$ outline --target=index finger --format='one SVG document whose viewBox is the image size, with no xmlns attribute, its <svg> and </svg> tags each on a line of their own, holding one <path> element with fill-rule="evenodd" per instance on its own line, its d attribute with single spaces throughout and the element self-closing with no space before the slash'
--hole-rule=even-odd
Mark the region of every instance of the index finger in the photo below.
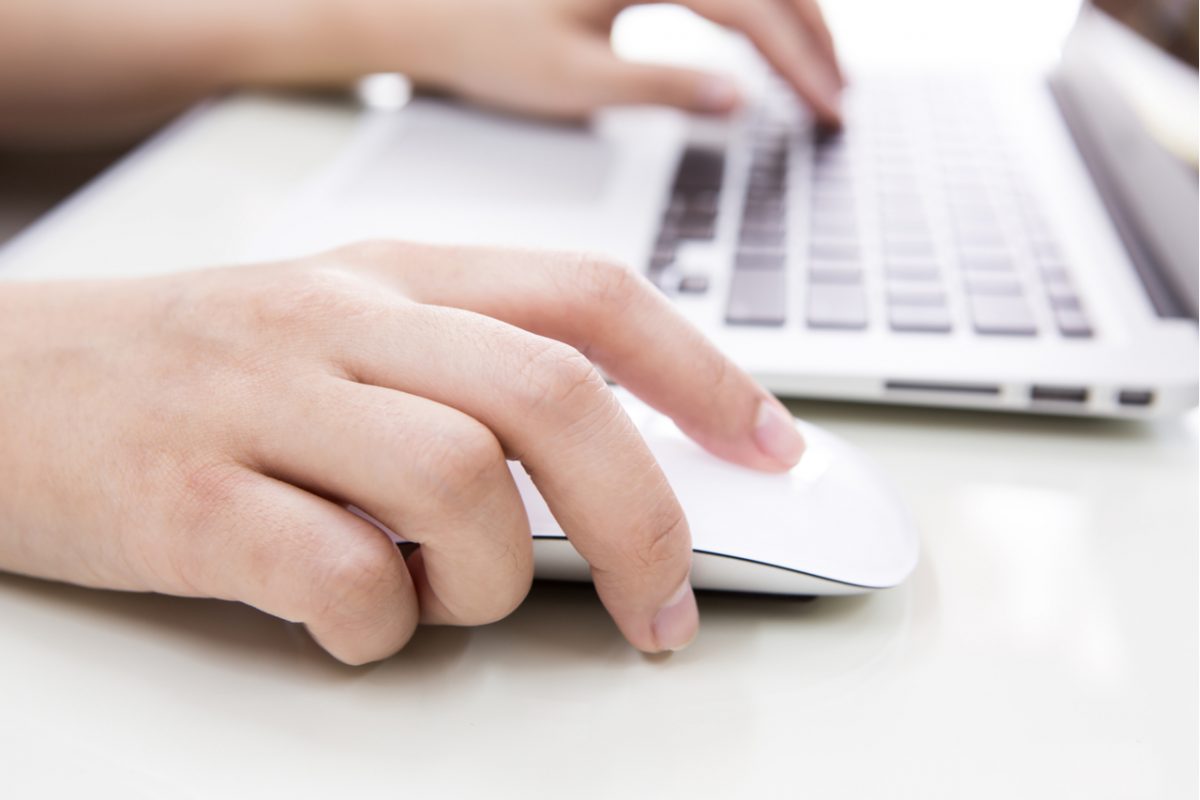
<svg viewBox="0 0 1200 800">
<path fill-rule="evenodd" d="M 602 256 L 500 249 L 433 247 L 395 243 L 376 243 L 356 246 L 354 261 L 421 302 L 472 310 L 574 346 L 626 388 L 674 420 L 685 433 L 718 457 L 762 471 L 784 471 L 798 463 L 805 445 L 786 407 L 709 342 L 649 281 L 627 267 Z"/>
<path fill-rule="evenodd" d="M 809 105 L 821 123 L 828 125 L 841 125 L 840 94 L 842 80 L 832 50 L 821 43 L 822 19 L 818 28 L 812 26 L 812 9 L 804 9 L 806 3 L 801 0 L 786 4 L 776 0 L 682 0 L 683 5 L 716 22 L 744 33 L 779 73 Z"/>
<path fill-rule="evenodd" d="M 817 0 L 790 0 L 792 6 L 800 17 L 820 48 L 828 64 L 832 69 L 843 87 L 845 86 L 845 77 L 837 55 L 834 39 Z"/>
</svg>

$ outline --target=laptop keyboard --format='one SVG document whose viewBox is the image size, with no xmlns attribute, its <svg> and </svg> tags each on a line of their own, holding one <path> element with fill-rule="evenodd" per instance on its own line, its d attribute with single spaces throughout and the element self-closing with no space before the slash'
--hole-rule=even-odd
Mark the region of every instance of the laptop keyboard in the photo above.
<svg viewBox="0 0 1200 800">
<path fill-rule="evenodd" d="M 899 334 L 947 335 L 963 328 L 981 336 L 1035 337 L 1051 328 L 1063 337 L 1092 337 L 1093 329 L 1060 247 L 984 95 L 970 85 L 898 80 L 856 88 L 845 132 L 804 140 L 791 92 L 779 83 L 756 114 L 748 132 L 745 191 L 737 206 L 736 239 L 724 308 L 727 325 L 780 327 L 793 324 L 815 330 L 861 332 L 877 326 Z M 689 271 L 679 257 L 685 244 L 715 242 L 721 229 L 722 193 L 729 177 L 724 151 L 690 147 L 680 161 L 649 269 L 650 277 L 671 292 L 707 294 L 714 283 L 706 273 Z"/>
</svg>

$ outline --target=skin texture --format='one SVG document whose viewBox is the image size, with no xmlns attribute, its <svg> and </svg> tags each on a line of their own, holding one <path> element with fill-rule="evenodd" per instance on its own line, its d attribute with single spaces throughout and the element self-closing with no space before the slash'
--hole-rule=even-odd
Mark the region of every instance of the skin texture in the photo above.
<svg viewBox="0 0 1200 800">
<path fill-rule="evenodd" d="M 340 87 L 368 72 L 405 72 L 420 85 L 452 93 L 486 105 L 550 117 L 575 118 L 611 104 L 667 104 L 698 112 L 725 113 L 741 102 L 736 87 L 724 78 L 690 70 L 630 63 L 615 58 L 609 42 L 613 21 L 630 0 L 256 0 L 181 0 L 163 3 L 158 0 L 6 0 L 0 6 L 0 145 L 55 147 L 120 143 L 153 127 L 208 93 L 235 86 Z M 825 123 L 836 124 L 842 79 L 831 39 L 815 0 L 687 0 L 683 3 L 702 15 L 745 33 Z"/>
<path fill-rule="evenodd" d="M 687 521 L 655 461 L 592 362 L 601 366 L 716 454 L 755 469 L 778 472 L 795 464 L 804 446 L 779 403 L 715 350 L 643 277 L 615 263 L 576 255 L 370 243 L 297 261 L 128 281 L 0 286 L 0 568 L 89 586 L 239 600 L 305 626 L 333 656 L 355 665 L 388 656 L 403 646 L 418 623 L 476 625 L 500 619 L 522 602 L 531 582 L 530 530 L 505 458 L 522 462 L 592 572 L 600 597 L 629 642 L 647 652 L 678 648 L 694 637 L 699 619 L 687 581 L 692 556 Z M 381 531 L 346 509 L 351 503 L 421 547 L 406 561 Z"/>
<path fill-rule="evenodd" d="M 418 623 L 480 625 L 509 614 L 528 591 L 532 568 L 529 528 L 505 459 L 518 460 L 530 472 L 575 547 L 590 562 L 599 595 L 629 642 L 647 652 L 678 649 L 696 634 L 699 619 L 688 581 L 691 555 L 687 522 L 662 474 L 593 364 L 675 419 L 683 430 L 715 454 L 754 469 L 779 472 L 797 463 L 804 447 L 785 410 L 682 320 L 654 288 L 623 266 L 587 256 L 373 243 L 297 261 L 134 281 L 0 285 L 0 569 L 96 587 L 237 600 L 300 623 L 335 657 L 354 665 L 385 657 L 403 647 Z M 64 148 L 128 142 L 204 96 L 234 86 L 337 88 L 369 72 L 403 71 L 418 83 L 487 105 L 554 118 L 577 118 L 610 104 L 667 104 L 698 112 L 727 113 L 741 102 L 735 87 L 719 75 L 619 61 L 609 45 L 612 24 L 628 0 L 110 0 L 6 0 L 0 4 L 0 148 Z M 814 0 L 686 0 L 694 11 L 745 33 L 824 121 L 836 125 L 841 77 L 831 40 Z M 361 509 L 420 546 L 406 561 L 381 532 L 347 507 Z"/>
</svg>

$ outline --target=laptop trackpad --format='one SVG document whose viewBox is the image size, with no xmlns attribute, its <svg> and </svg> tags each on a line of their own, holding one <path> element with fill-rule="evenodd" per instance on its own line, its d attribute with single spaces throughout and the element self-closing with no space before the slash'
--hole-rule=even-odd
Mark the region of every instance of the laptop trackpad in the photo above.
<svg viewBox="0 0 1200 800">
<path fill-rule="evenodd" d="M 254 248 L 254 257 L 286 257 L 368 238 L 393 238 L 432 242 L 602 251 L 633 263 L 642 260 L 651 241 L 685 128 L 683 120 L 668 112 L 649 110 L 607 112 L 586 126 L 531 121 L 434 100 L 418 100 L 398 112 L 366 114 L 353 139 L 329 168 L 310 184 L 294 207 Z"/>
</svg>

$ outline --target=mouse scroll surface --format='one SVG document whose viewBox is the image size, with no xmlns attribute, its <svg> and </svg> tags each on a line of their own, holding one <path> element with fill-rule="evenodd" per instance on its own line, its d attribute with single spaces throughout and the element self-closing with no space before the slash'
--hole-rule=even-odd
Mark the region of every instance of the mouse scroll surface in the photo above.
<svg viewBox="0 0 1200 800">
<path fill-rule="evenodd" d="M 691 441 L 666 417 L 625 396 L 623 402 L 671 484 L 687 516 L 697 554 L 694 581 L 698 587 L 805 594 L 839 594 L 895 586 L 915 567 L 919 542 L 904 509 L 881 476 L 855 449 L 818 427 L 798 422 L 809 447 L 799 464 L 786 474 L 763 474 L 719 460 Z M 533 535 L 544 542 L 538 553 L 539 574 L 545 577 L 586 577 L 584 566 L 565 543 L 548 544 L 564 535 L 534 486 L 518 464 L 512 469 L 529 513 Z"/>
</svg>

